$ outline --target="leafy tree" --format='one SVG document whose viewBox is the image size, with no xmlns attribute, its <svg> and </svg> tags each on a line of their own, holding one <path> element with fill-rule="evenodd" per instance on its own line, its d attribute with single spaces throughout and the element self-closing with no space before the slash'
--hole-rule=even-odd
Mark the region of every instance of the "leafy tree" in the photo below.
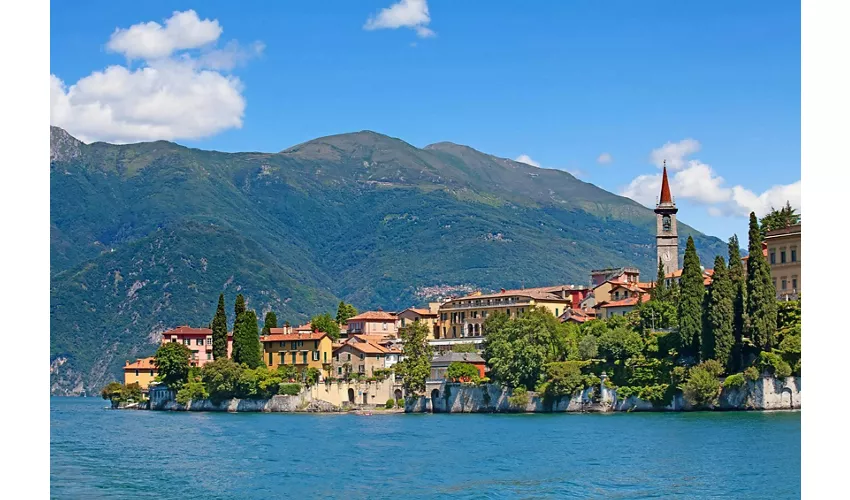
<svg viewBox="0 0 850 500">
<path fill-rule="evenodd" d="M 597 319 L 585 322 L 582 326 L 581 331 L 582 335 L 592 335 L 598 338 L 603 334 L 609 330 L 608 325 L 605 320 Z"/>
<path fill-rule="evenodd" d="M 307 386 L 311 386 L 317 383 L 321 374 L 320 370 L 314 367 L 309 367 L 305 372 L 305 382 Z"/>
<path fill-rule="evenodd" d="M 651 291 L 651 300 L 664 302 L 668 299 L 668 295 L 665 282 L 666 277 L 662 260 L 659 257 L 657 275 L 654 287 Z"/>
<path fill-rule="evenodd" d="M 102 389 L 101 393 L 102 399 L 107 400 L 114 401 L 118 401 L 120 398 L 122 389 L 124 385 L 116 381 L 113 381 L 108 384 Z"/>
<path fill-rule="evenodd" d="M 482 333 L 487 337 L 491 331 L 500 331 L 503 327 L 510 319 L 507 314 L 501 311 L 497 311 L 487 316 L 482 325 Z"/>
<path fill-rule="evenodd" d="M 578 344 L 578 357 L 582 360 L 588 360 L 595 359 L 598 355 L 598 350 L 597 339 L 593 334 L 589 334 L 582 337 L 581 338 Z"/>
<path fill-rule="evenodd" d="M 182 405 L 186 405 L 189 401 L 194 400 L 196 401 L 206 399 L 210 396 L 209 395 L 204 384 L 202 382 L 194 381 L 190 381 L 182 386 L 176 395 L 176 402 Z"/>
<path fill-rule="evenodd" d="M 521 386 L 512 389 L 512 395 L 507 398 L 510 405 L 517 408 L 524 409 L 528 404 L 530 400 L 527 389 Z"/>
<path fill-rule="evenodd" d="M 220 401 L 236 397 L 238 382 L 244 368 L 230 359 L 226 358 L 221 358 L 205 364 L 202 368 L 201 376 L 210 397 L 213 401 Z"/>
<path fill-rule="evenodd" d="M 312 318 L 310 323 L 313 329 L 328 334 L 334 341 L 340 338 L 340 329 L 339 325 L 329 313 L 322 313 L 324 314 L 317 315 Z"/>
<path fill-rule="evenodd" d="M 463 344 L 456 344 L 452 346 L 451 351 L 458 353 L 477 353 L 478 349 L 475 344 L 469 343 L 465 343 Z"/>
<path fill-rule="evenodd" d="M 133 383 L 123 386 L 120 392 L 120 397 L 122 401 L 130 401 L 130 400 L 138 402 L 143 399 L 143 394 L 140 386 L 137 382 L 133 382 Z"/>
<path fill-rule="evenodd" d="M 640 354 L 643 347 L 643 342 L 639 334 L 633 331 L 625 328 L 616 328 L 618 329 L 608 331 L 600 337 L 598 345 L 600 354 L 610 361 L 624 361 L 629 358 Z"/>
<path fill-rule="evenodd" d="M 733 331 L 734 321 L 734 294 L 733 285 L 725 266 L 724 259 L 720 256 L 716 256 L 714 264 L 714 271 L 712 283 L 709 293 L 708 306 L 706 313 L 707 319 L 703 336 L 702 347 L 702 359 L 717 359 L 725 368 L 729 372 L 733 371 L 734 367 L 732 352 L 735 340 Z"/>
<path fill-rule="evenodd" d="M 261 335 L 265 336 L 270 334 L 270 328 L 277 328 L 277 319 L 275 314 L 272 310 L 266 313 L 264 319 L 264 323 Z"/>
<path fill-rule="evenodd" d="M 742 368 L 743 345 L 742 341 L 745 321 L 746 289 L 746 278 L 740 253 L 740 247 L 737 235 L 733 235 L 730 239 L 728 245 L 728 256 L 729 260 L 728 273 L 732 288 L 733 302 L 733 329 L 734 345 L 732 355 L 733 370 L 738 370 Z"/>
<path fill-rule="evenodd" d="M 469 363 L 457 362 L 452 362 L 449 366 L 446 373 L 446 378 L 454 382 L 471 382 L 478 383 L 480 379 L 480 375 L 478 369 L 473 365 Z"/>
<path fill-rule="evenodd" d="M 777 305 L 775 288 L 771 279 L 769 266 L 762 252 L 762 242 L 758 222 L 755 214 L 751 212 L 750 217 L 749 239 L 749 256 L 747 265 L 746 294 L 746 316 L 745 332 L 757 348 L 761 350 L 770 350 L 774 343 L 774 335 L 777 324 Z"/>
<path fill-rule="evenodd" d="M 545 367 L 545 383 L 541 385 L 542 392 L 547 396 L 554 397 L 570 396 L 579 390 L 585 388 L 586 377 L 581 373 L 582 362 L 572 361 L 565 361 L 548 363 Z"/>
<path fill-rule="evenodd" d="M 396 374 L 402 376 L 402 385 L 407 394 L 419 394 L 425 390 L 425 382 L 429 376 L 432 356 L 432 349 L 427 340 L 428 334 L 428 327 L 422 322 L 413 322 L 399 330 L 399 336 L 402 340 L 405 359 L 395 365 Z"/>
<path fill-rule="evenodd" d="M 161 345 L 156 352 L 154 359 L 154 363 L 163 383 L 173 390 L 179 390 L 182 385 L 186 382 L 189 374 L 191 350 L 182 343 L 174 342 L 169 342 Z"/>
<path fill-rule="evenodd" d="M 216 311 L 211 325 L 213 342 L 213 359 L 222 359 L 227 357 L 227 320 L 225 310 L 225 306 L 223 294 L 220 294 Z"/>
<path fill-rule="evenodd" d="M 297 377 L 298 371 L 294 365 L 289 365 L 281 364 L 283 365 L 278 365 L 277 370 L 278 374 L 283 381 L 294 381 Z"/>
<path fill-rule="evenodd" d="M 699 353 L 699 339 L 702 329 L 703 296 L 705 292 L 701 267 L 694 243 L 693 238 L 689 236 L 687 242 L 684 258 L 683 272 L 680 281 L 680 295 L 678 305 L 678 328 L 680 344 L 680 353 L 688 353 L 696 355 Z"/>
<path fill-rule="evenodd" d="M 676 306 L 669 301 L 651 300 L 640 305 L 638 309 L 640 325 L 641 330 L 646 331 L 652 331 L 656 329 L 667 329 L 674 328 L 677 323 L 677 313 Z"/>
<path fill-rule="evenodd" d="M 256 313 L 252 310 L 247 310 L 242 315 L 242 319 L 238 321 L 239 325 L 238 330 L 234 332 L 233 360 L 237 363 L 244 364 L 250 368 L 255 368 L 263 364 Z"/>
<path fill-rule="evenodd" d="M 686 400 L 692 405 L 696 407 L 710 406 L 716 404 L 720 391 L 720 384 L 715 375 L 703 366 L 695 366 L 689 371 L 688 378 L 683 387 L 683 394 Z"/>
<path fill-rule="evenodd" d="M 800 223 L 800 216 L 790 204 L 790 201 L 786 201 L 786 205 L 778 211 L 771 206 L 771 212 L 764 216 L 760 222 L 760 230 L 762 239 L 768 231 L 789 227 Z"/>
<path fill-rule="evenodd" d="M 792 373 L 792 369 L 788 362 L 787 362 L 777 353 L 764 351 L 760 353 L 754 364 L 760 373 L 766 373 L 774 376 L 777 378 L 784 378 L 790 376 Z"/>
<path fill-rule="evenodd" d="M 340 325 L 344 324 L 348 319 L 357 315 L 358 313 L 357 309 L 351 304 L 346 304 L 343 300 L 339 304 L 336 316 L 336 322 Z"/>
</svg>

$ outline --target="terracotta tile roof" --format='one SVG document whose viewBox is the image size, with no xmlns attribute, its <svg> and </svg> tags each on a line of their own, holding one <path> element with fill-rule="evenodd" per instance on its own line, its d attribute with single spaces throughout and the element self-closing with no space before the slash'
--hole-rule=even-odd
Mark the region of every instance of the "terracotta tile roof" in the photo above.
<svg viewBox="0 0 850 500">
<path fill-rule="evenodd" d="M 614 301 L 603 302 L 603 303 L 597 305 L 597 307 L 602 308 L 617 307 L 636 306 L 638 302 L 638 297 L 630 297 L 630 298 Z M 646 302 L 650 299 L 648 295 L 645 294 L 641 296 L 642 298 L 641 302 Z"/>
<path fill-rule="evenodd" d="M 366 311 L 346 320 L 349 322 L 354 321 L 382 320 L 395 320 L 396 316 L 390 313 L 378 310 L 380 311 Z"/>
<path fill-rule="evenodd" d="M 439 316 L 437 315 L 439 314 L 430 312 L 431 311 L 427 309 L 417 308 L 412 308 L 412 307 L 404 310 L 399 313 L 400 314 L 409 311 L 413 312 L 422 316 L 435 316 L 433 317 Z"/>
<path fill-rule="evenodd" d="M 505 290 L 498 293 L 477 295 L 469 295 L 448 301 L 451 302 L 465 300 L 473 300 L 488 299 L 514 296 L 527 297 L 537 300 L 552 301 L 558 301 L 562 302 L 571 300 L 570 296 L 563 298 L 555 294 L 543 290 L 553 287 L 547 287 L 545 288 L 538 288 Z M 569 289 L 564 290 L 569 292 Z"/>
<path fill-rule="evenodd" d="M 346 346 L 350 347 L 366 354 L 385 354 L 389 352 L 389 349 L 374 343 L 370 342 L 360 342 L 356 343 L 348 343 L 340 347 L 340 349 Z"/>
<path fill-rule="evenodd" d="M 193 328 L 186 325 L 184 325 L 162 333 L 163 338 L 167 335 L 208 335 L 212 334 L 212 330 L 208 328 Z"/>
<path fill-rule="evenodd" d="M 639 282 L 638 281 L 637 286 L 645 290 L 649 290 L 655 287 L 655 283 L 653 282 Z"/>
<path fill-rule="evenodd" d="M 646 290 L 633 283 L 617 283 L 612 286 L 611 291 L 613 291 L 619 288 L 624 288 L 630 291 L 640 293 L 645 293 Z"/>
<path fill-rule="evenodd" d="M 124 370 L 147 369 L 156 369 L 156 366 L 154 362 L 154 357 L 147 357 L 145 358 L 141 358 L 131 363 L 129 361 L 124 365 Z"/>
<path fill-rule="evenodd" d="M 320 340 L 325 337 L 328 333 L 320 332 L 298 333 L 283 333 L 285 329 L 281 328 L 272 328 L 269 335 L 260 337 L 261 342 L 291 341 L 306 340 Z"/>
<path fill-rule="evenodd" d="M 345 341 L 342 343 L 348 343 L 355 339 L 364 342 L 371 342 L 376 344 L 380 344 L 388 342 L 391 338 L 388 336 L 377 334 L 353 334 Z"/>
</svg>

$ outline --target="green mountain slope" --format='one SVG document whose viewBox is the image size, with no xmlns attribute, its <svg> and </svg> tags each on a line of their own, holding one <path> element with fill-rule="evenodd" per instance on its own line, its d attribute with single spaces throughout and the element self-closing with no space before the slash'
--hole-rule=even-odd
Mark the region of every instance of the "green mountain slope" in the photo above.
<svg viewBox="0 0 850 500">
<path fill-rule="evenodd" d="M 91 392 L 118 376 L 125 360 L 154 352 L 160 331 L 182 324 L 206 325 L 213 316 L 218 293 L 224 292 L 229 309 L 237 293 L 244 293 L 250 307 L 262 312 L 273 309 L 281 321 L 299 322 L 318 312 L 332 310 L 341 298 L 360 308 L 398 309 L 426 301 L 431 287 L 479 287 L 489 289 L 567 282 L 586 284 L 590 268 L 637 264 L 650 280 L 654 275 L 654 213 L 633 201 L 612 194 L 561 171 L 541 169 L 445 142 L 421 148 L 369 131 L 320 138 L 276 153 L 225 153 L 197 150 L 162 141 L 130 145 L 82 144 L 60 129 L 51 128 L 51 391 L 57 393 Z M 725 252 L 725 244 L 681 224 L 683 238 L 693 234 L 703 261 Z"/>
</svg>

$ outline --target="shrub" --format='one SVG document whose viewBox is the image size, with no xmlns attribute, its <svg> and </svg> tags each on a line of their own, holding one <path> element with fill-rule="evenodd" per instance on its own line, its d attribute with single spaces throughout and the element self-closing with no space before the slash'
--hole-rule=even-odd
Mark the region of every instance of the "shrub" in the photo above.
<svg viewBox="0 0 850 500">
<path fill-rule="evenodd" d="M 699 365 L 705 369 L 714 376 L 717 377 L 724 373 L 724 366 L 718 361 L 714 359 L 711 359 L 704 361 Z"/>
<path fill-rule="evenodd" d="M 404 407 L 404 399 L 402 398 L 398 398 L 396 401 L 396 405 L 401 408 Z"/>
<path fill-rule="evenodd" d="M 754 365 L 761 373 L 765 373 L 765 372 L 778 378 L 784 378 L 790 376 L 792 372 L 791 366 L 782 357 L 775 353 L 763 351 L 760 354 Z"/>
<path fill-rule="evenodd" d="M 481 385 L 489 384 L 491 382 L 490 378 L 485 376 L 485 377 L 480 378 L 479 383 Z"/>
<path fill-rule="evenodd" d="M 518 407 L 524 409 L 528 404 L 530 399 L 528 393 L 527 389 L 523 387 L 518 387 L 512 390 L 512 395 L 508 397 L 508 401 L 511 406 Z"/>
<path fill-rule="evenodd" d="M 458 362 L 452 362 L 448 367 L 446 374 L 446 378 L 455 382 L 465 382 L 467 381 L 477 383 L 480 379 L 479 370 L 473 365 L 468 363 Z"/>
<path fill-rule="evenodd" d="M 235 397 L 237 392 L 237 387 L 243 368 L 228 358 L 221 358 L 205 364 L 201 371 L 201 377 L 212 401 L 217 402 Z"/>
<path fill-rule="evenodd" d="M 101 395 L 104 400 L 116 400 L 120 399 L 120 396 L 123 386 L 121 383 L 113 381 L 106 385 L 101 391 Z"/>
<path fill-rule="evenodd" d="M 301 388 L 301 384 L 285 383 L 281 383 L 278 392 L 278 394 L 293 396 L 300 394 Z"/>
<path fill-rule="evenodd" d="M 683 387 L 684 398 L 692 405 L 696 407 L 703 406 L 709 406 L 716 403 L 720 389 L 720 384 L 714 375 L 702 366 L 696 366 L 690 370 L 689 376 Z"/>
<path fill-rule="evenodd" d="M 754 366 L 750 366 L 744 370 L 743 375 L 745 379 L 751 381 L 755 381 L 760 378 L 760 374 L 758 369 Z"/>
<path fill-rule="evenodd" d="M 305 381 L 308 387 L 314 385 L 318 382 L 319 377 L 321 373 L 320 370 L 314 367 L 309 367 L 305 373 Z"/>
<path fill-rule="evenodd" d="M 588 360 L 596 358 L 598 355 L 598 349 L 597 338 L 590 334 L 588 334 L 581 338 L 578 344 L 578 357 L 583 360 Z"/>
<path fill-rule="evenodd" d="M 385 406 L 386 409 L 392 409 L 395 405 L 395 400 L 391 398 L 386 401 Z"/>
<path fill-rule="evenodd" d="M 742 373 L 738 373 L 728 376 L 724 381 L 723 386 L 728 389 L 737 389 L 743 387 L 746 383 L 746 379 Z"/>
<path fill-rule="evenodd" d="M 670 377 L 671 381 L 671 385 L 679 386 L 686 380 L 688 371 L 685 367 L 681 366 L 677 366 L 673 368 Z"/>
<path fill-rule="evenodd" d="M 209 395 L 203 383 L 195 380 L 185 383 L 177 393 L 176 398 L 177 404 L 186 405 L 191 400 L 198 400 L 207 399 Z"/>
<path fill-rule="evenodd" d="M 638 397 L 642 400 L 647 401 L 653 404 L 653 406 L 662 406 L 668 402 L 671 396 L 668 394 L 669 386 L 666 384 L 658 384 L 656 385 L 651 385 L 640 387 L 638 391 Z"/>
</svg>

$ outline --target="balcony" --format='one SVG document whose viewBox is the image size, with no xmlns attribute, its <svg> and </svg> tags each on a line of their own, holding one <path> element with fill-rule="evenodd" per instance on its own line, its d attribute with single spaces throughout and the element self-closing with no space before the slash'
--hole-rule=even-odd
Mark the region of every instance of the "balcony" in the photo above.
<svg viewBox="0 0 850 500">
<path fill-rule="evenodd" d="M 481 303 L 474 302 L 471 304 L 460 305 L 452 304 L 443 305 L 440 309 L 453 310 L 464 310 L 473 309 L 490 308 L 513 307 L 515 306 L 530 305 L 532 300 L 524 299 L 521 300 L 513 299 L 504 300 L 494 301 L 490 303 L 485 302 Z"/>
</svg>

